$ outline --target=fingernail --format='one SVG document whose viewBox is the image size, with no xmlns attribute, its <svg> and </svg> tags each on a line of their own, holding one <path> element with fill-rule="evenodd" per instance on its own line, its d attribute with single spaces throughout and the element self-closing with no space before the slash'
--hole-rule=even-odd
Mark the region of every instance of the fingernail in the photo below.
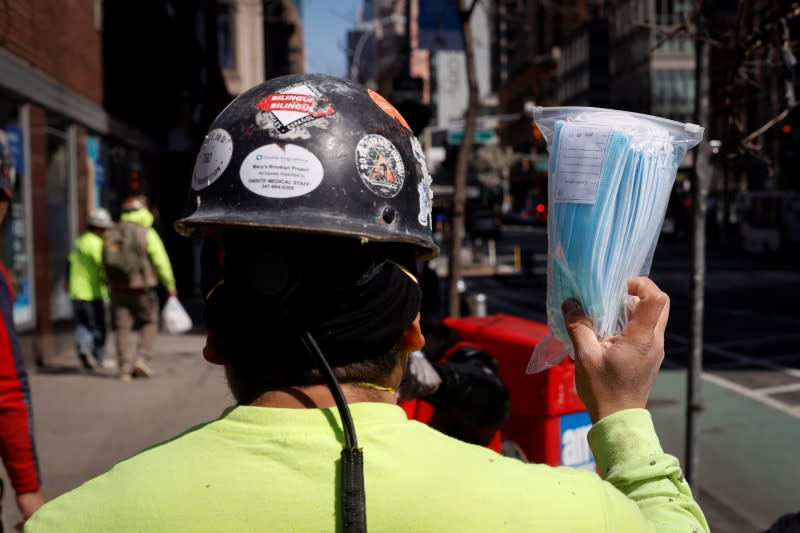
<svg viewBox="0 0 800 533">
<path fill-rule="evenodd" d="M 582 312 L 582 307 L 580 303 L 576 300 L 571 298 L 566 300 L 562 303 L 562 313 L 566 316 L 570 316 L 574 314 Z"/>
</svg>

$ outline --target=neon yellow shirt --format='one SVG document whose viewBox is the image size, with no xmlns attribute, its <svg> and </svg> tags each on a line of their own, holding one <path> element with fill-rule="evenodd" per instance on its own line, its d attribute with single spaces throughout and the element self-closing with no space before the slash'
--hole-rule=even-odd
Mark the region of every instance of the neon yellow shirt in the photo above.
<svg viewBox="0 0 800 533">
<path fill-rule="evenodd" d="M 69 265 L 69 277 L 68 281 L 70 298 L 74 300 L 88 301 L 97 300 L 108 300 L 108 293 L 104 278 L 102 252 L 104 243 L 102 237 L 91 231 L 86 231 L 77 238 L 68 257 Z"/>
<path fill-rule="evenodd" d="M 171 290 L 175 289 L 176 283 L 171 263 L 162 240 L 159 235 L 153 227 L 154 220 L 154 216 L 147 208 L 141 208 L 134 211 L 123 213 L 120 218 L 123 221 L 127 221 L 134 222 L 149 229 L 146 234 L 146 248 L 152 264 L 159 279 L 166 289 Z"/>
<path fill-rule="evenodd" d="M 589 437 L 596 459 L 609 473 L 607 482 L 591 471 L 529 464 L 499 456 L 491 450 L 454 440 L 416 421 L 409 421 L 399 406 L 377 403 L 359 403 L 350 405 L 359 443 L 364 450 L 367 523 L 370 532 L 432 531 L 443 532 L 551 531 L 637 533 L 656 531 L 708 531 L 707 523 L 682 478 L 677 459 L 662 453 L 648 411 L 628 410 L 608 417 L 594 426 Z M 188 531 L 288 531 L 333 532 L 342 529 L 337 503 L 337 471 L 342 439 L 336 409 L 279 409 L 243 406 L 228 409 L 220 419 L 191 429 L 177 438 L 154 447 L 116 465 L 110 471 L 44 505 L 25 525 L 26 533 L 122 531 L 163 532 Z"/>
</svg>

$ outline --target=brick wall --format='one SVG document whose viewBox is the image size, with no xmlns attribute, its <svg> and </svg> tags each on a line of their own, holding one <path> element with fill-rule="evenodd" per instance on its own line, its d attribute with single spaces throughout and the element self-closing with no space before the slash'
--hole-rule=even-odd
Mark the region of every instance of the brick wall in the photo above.
<svg viewBox="0 0 800 533">
<path fill-rule="evenodd" d="M 103 94 L 102 50 L 102 34 L 95 29 L 95 0 L 6 0 L 0 4 L 0 46 L 30 65 L 98 104 L 102 104 Z"/>
</svg>

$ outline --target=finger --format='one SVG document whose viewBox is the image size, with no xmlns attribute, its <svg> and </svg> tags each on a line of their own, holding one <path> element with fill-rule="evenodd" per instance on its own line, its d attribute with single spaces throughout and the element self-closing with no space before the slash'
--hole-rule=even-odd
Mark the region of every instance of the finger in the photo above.
<svg viewBox="0 0 800 533">
<path fill-rule="evenodd" d="M 625 329 L 625 335 L 630 337 L 645 336 L 649 337 L 653 333 L 663 335 L 668 317 L 669 309 L 669 298 L 651 279 L 644 277 L 637 277 L 628 281 L 628 290 L 631 295 L 640 298 L 632 314 L 631 319 Z"/>
<path fill-rule="evenodd" d="M 567 330 L 573 345 L 575 355 L 588 353 L 598 346 L 599 342 L 593 328 L 593 323 L 586 315 L 580 303 L 573 299 L 568 299 L 562 305 L 562 310 Z"/>
</svg>

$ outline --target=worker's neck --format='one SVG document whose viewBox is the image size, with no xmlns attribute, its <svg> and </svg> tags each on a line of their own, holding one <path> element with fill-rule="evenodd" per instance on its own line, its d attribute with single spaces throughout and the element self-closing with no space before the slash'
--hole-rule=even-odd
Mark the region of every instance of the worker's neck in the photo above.
<svg viewBox="0 0 800 533">
<path fill-rule="evenodd" d="M 255 406 L 278 408 L 328 408 L 336 406 L 331 392 L 326 385 L 310 385 L 312 386 L 293 387 L 265 392 L 249 405 Z M 392 389 L 380 390 L 367 384 L 357 384 L 345 383 L 340 386 L 348 403 L 370 402 L 391 403 L 396 403 L 396 395 Z"/>
</svg>

